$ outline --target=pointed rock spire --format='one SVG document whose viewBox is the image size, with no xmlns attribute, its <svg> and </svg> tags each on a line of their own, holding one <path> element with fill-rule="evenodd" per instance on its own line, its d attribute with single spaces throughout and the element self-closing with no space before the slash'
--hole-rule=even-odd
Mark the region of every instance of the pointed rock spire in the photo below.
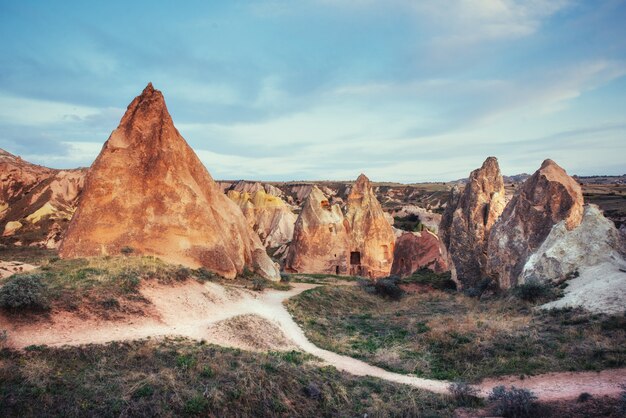
<svg viewBox="0 0 626 418">
<path fill-rule="evenodd" d="M 247 268 L 275 281 L 280 278 L 278 270 L 268 257 L 258 237 L 247 224 L 241 211 L 217 186 L 194 152 L 175 128 L 161 93 L 149 83 L 145 90 L 131 102 L 117 129 L 113 131 L 88 173 L 78 208 L 69 226 L 60 248 L 60 254 L 63 258 L 119 254 L 123 247 L 133 247 L 138 254 L 155 255 L 167 261 L 194 267 L 204 267 L 230 279 Z"/>
</svg>

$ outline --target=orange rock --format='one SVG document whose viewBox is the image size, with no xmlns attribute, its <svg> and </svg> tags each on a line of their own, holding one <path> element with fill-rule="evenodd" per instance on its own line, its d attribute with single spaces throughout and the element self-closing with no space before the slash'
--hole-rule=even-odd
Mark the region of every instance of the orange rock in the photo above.
<svg viewBox="0 0 626 418">
<path fill-rule="evenodd" d="M 549 234 L 555 224 L 563 221 L 568 231 L 580 225 L 582 218 L 584 201 L 580 185 L 553 161 L 548 159 L 542 165 L 523 185 L 506 207 L 501 216 L 491 229 L 488 246 L 487 273 L 498 281 L 500 287 L 507 288 L 516 286 L 520 275 L 527 260 L 541 245 Z"/>
<path fill-rule="evenodd" d="M 448 270 L 446 259 L 445 250 L 440 240 L 437 235 L 427 230 L 417 233 L 405 232 L 396 240 L 391 274 L 402 277 L 406 277 L 423 268 L 427 268 L 437 273 L 442 273 Z"/>
<path fill-rule="evenodd" d="M 64 170 L 56 170 L 29 163 L 5 151 L 0 150 L 0 230 L 7 230 L 7 226 L 15 226 L 19 220 L 23 223 L 23 227 L 11 234 L 6 243 L 15 243 L 17 239 L 25 245 L 34 245 L 55 248 L 61 239 L 61 232 L 64 231 L 76 207 L 84 182 L 86 169 Z"/>
<path fill-rule="evenodd" d="M 348 274 L 349 240 L 348 225 L 339 206 L 330 204 L 327 197 L 314 185 L 305 201 L 301 212 L 296 222 L 293 239 L 289 247 L 285 263 L 285 271 L 293 273 Z"/>
<path fill-rule="evenodd" d="M 270 279 L 279 280 L 278 268 L 270 260 L 258 237 L 249 227 L 240 209 L 220 190 L 194 152 L 175 128 L 161 93 L 150 84 L 130 104 L 118 127 L 112 133 L 89 171 L 78 208 L 70 224 L 60 247 L 60 255 L 65 258 L 117 254 L 125 247 L 132 247 L 136 253 L 154 255 L 167 261 L 194 267 L 203 267 L 231 279 L 247 267 Z"/>
<path fill-rule="evenodd" d="M 347 211 L 346 216 L 349 226 L 350 250 L 350 274 L 373 278 L 387 277 L 390 273 L 393 259 L 395 240 L 393 229 L 387 219 L 373 191 L 369 179 L 362 173 L 353 186 L 347 198 Z"/>
</svg>

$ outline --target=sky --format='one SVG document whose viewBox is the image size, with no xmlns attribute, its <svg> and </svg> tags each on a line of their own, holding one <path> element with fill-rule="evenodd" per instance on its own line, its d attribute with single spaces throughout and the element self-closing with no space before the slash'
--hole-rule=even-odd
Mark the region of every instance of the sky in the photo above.
<svg viewBox="0 0 626 418">
<path fill-rule="evenodd" d="M 626 174 L 626 0 L 389 0 L 125 1 L 0 1 L 0 147 L 37 164 L 58 168 L 89 166 L 135 96 L 150 82 L 164 94 L 173 122 L 215 178 L 266 180 L 350 180 L 362 172 L 375 181 L 419 182 L 463 179 L 489 155 L 498 157 L 503 174 L 533 173 L 547 157 L 556 161 L 572 175 Z"/>
</svg>

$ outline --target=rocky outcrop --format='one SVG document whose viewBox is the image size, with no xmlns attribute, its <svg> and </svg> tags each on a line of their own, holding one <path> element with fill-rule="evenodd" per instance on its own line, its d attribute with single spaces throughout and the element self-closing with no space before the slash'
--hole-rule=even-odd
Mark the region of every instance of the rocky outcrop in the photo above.
<svg viewBox="0 0 626 418">
<path fill-rule="evenodd" d="M 318 187 L 313 186 L 304 204 L 301 212 L 296 222 L 293 239 L 289 247 L 285 263 L 285 271 L 293 273 L 348 274 L 349 244 L 349 227 L 339 206 L 330 204 L 327 198 Z"/>
<path fill-rule="evenodd" d="M 251 194 L 247 192 L 240 192 L 233 190 L 228 191 L 227 195 L 232 200 L 240 207 L 249 224 L 252 228 L 259 236 L 266 248 L 277 248 L 291 241 L 293 237 L 295 224 L 297 217 L 280 197 L 266 193 L 264 189 L 260 189 Z"/>
<path fill-rule="evenodd" d="M 420 232 L 405 232 L 396 240 L 392 266 L 390 274 L 401 277 L 406 277 L 423 268 L 427 268 L 437 273 L 442 273 L 448 270 L 446 253 L 442 243 L 437 235 L 427 230 Z"/>
<path fill-rule="evenodd" d="M 582 221 L 578 227 L 568 231 L 564 221 L 557 223 L 539 248 L 527 261 L 520 277 L 520 283 L 533 281 L 540 282 L 549 282 L 555 284 L 568 281 L 562 298 L 544 305 L 545 308 L 581 307 L 593 312 L 600 312 L 612 314 L 623 313 L 626 302 L 626 264 L 623 238 L 612 222 L 605 218 L 596 205 L 586 205 Z"/>
<path fill-rule="evenodd" d="M 268 257 L 258 237 L 247 224 L 242 212 L 217 186 L 194 152 L 175 128 L 161 93 L 150 84 L 130 104 L 118 127 L 112 133 L 88 173 L 79 205 L 60 246 L 60 254 L 63 258 L 119 254 L 124 247 L 131 247 L 139 254 L 155 255 L 167 261 L 194 267 L 204 267 L 226 278 L 233 278 L 247 268 L 269 279 L 279 280 L 278 268 Z"/>
<path fill-rule="evenodd" d="M 392 211 L 392 219 L 396 217 L 401 218 L 406 218 L 413 215 L 418 217 L 421 224 L 433 233 L 438 234 L 442 218 L 442 215 L 416 205 L 404 205 Z"/>
<path fill-rule="evenodd" d="M 388 276 L 391 270 L 395 243 L 395 236 L 392 228 L 386 218 L 381 206 L 374 193 L 369 180 L 365 175 L 361 174 L 351 189 L 347 199 L 347 209 L 346 217 L 349 227 L 350 249 L 350 274 L 364 277 L 377 278 Z"/>
<path fill-rule="evenodd" d="M 552 160 L 545 160 L 539 170 L 526 181 L 506 207 L 501 216 L 491 229 L 488 246 L 487 273 L 496 280 L 501 288 L 509 288 L 517 285 L 524 266 L 532 254 L 537 251 L 557 223 L 562 222 L 566 230 L 570 231 L 581 223 L 583 211 L 583 198 L 580 185 Z"/>
<path fill-rule="evenodd" d="M 233 191 L 240 193 L 247 193 L 251 195 L 258 191 L 262 191 L 269 195 L 280 197 L 284 196 L 283 195 L 283 191 L 269 183 L 265 183 L 250 181 L 241 180 L 234 182 L 217 182 L 219 187 L 226 193 Z"/>
<path fill-rule="evenodd" d="M 440 230 L 451 261 L 454 265 L 457 280 L 465 287 L 471 287 L 477 284 L 485 275 L 487 260 L 487 244 L 490 230 L 504 209 L 505 205 L 505 195 L 504 184 L 496 157 L 488 157 L 482 166 L 471 173 L 463 191 L 453 190 L 440 225 Z"/>
<path fill-rule="evenodd" d="M 595 205 L 586 205 L 581 224 L 572 230 L 567 229 L 565 220 L 554 225 L 546 238 L 536 252 L 531 255 L 525 265 L 519 279 L 519 283 L 533 281 L 559 283 L 579 274 L 580 270 L 606 262 L 624 265 L 623 255 L 625 251 L 621 235 L 612 222 L 605 218 L 599 208 Z"/>
<path fill-rule="evenodd" d="M 70 170 L 56 170 L 29 163 L 7 152 L 0 150 L 0 227 L 3 231 L 3 243 L 8 244 L 35 245 L 56 248 L 60 242 L 61 236 L 74 212 L 83 186 L 86 170 L 82 169 Z"/>
</svg>

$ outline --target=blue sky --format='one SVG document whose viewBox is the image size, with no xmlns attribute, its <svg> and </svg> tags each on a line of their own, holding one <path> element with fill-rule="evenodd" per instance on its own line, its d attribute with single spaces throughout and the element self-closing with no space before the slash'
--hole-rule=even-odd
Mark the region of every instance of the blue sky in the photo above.
<svg viewBox="0 0 626 418">
<path fill-rule="evenodd" d="M 410 182 L 449 180 L 465 177 L 489 155 L 498 156 L 503 173 L 534 172 L 545 157 L 554 159 L 572 174 L 626 174 L 626 1 L 514 0 L 309 0 L 144 2 L 26 1 L 0 1 L 0 147 L 35 163 L 62 168 L 90 165 L 127 106 L 149 81 L 163 92 L 176 126 L 216 178 L 281 180 L 352 179 L 364 171 L 372 180 Z"/>
</svg>

